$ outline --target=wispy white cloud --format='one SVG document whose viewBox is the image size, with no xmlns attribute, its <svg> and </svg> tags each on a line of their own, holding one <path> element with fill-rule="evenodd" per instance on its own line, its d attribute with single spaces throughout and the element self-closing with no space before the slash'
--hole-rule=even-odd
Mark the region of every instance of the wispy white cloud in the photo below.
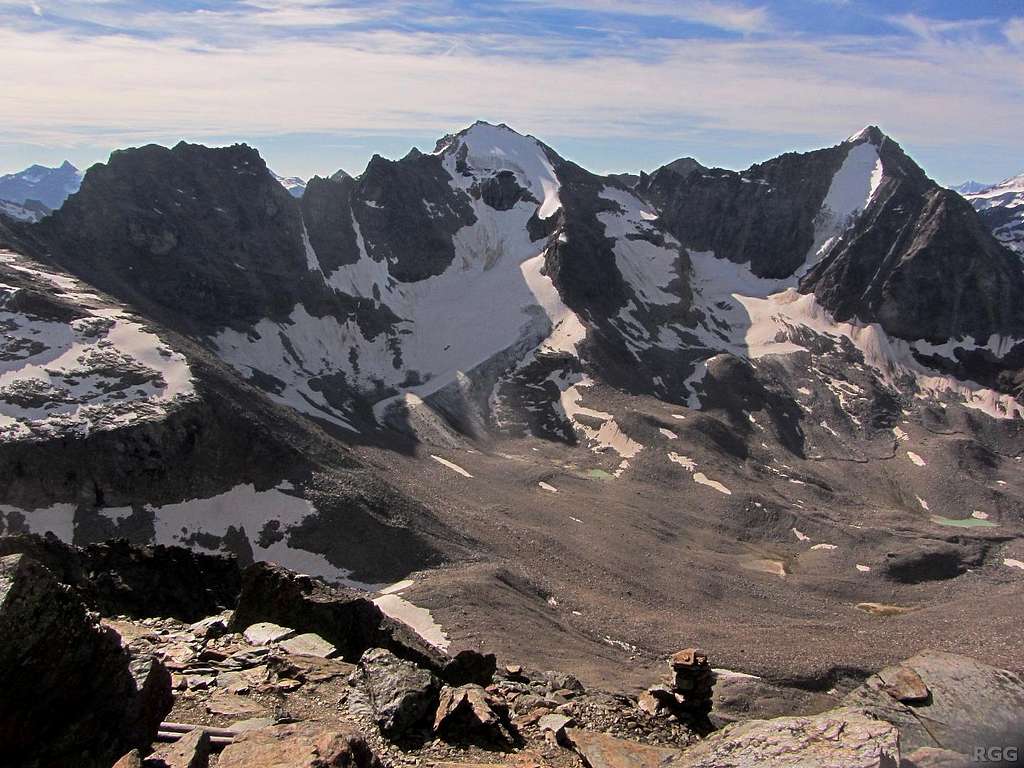
<svg viewBox="0 0 1024 768">
<path fill-rule="evenodd" d="M 715 4 L 717 25 L 750 34 L 681 39 L 605 36 L 598 46 L 560 31 L 518 30 L 498 23 L 462 30 L 445 3 L 434 5 L 430 25 L 375 24 L 382 19 L 402 18 L 410 6 L 397 0 L 338 8 L 325 0 L 251 1 L 204 12 L 133 9 L 92 1 L 75 6 L 80 20 L 96 27 L 0 25 L 0 68 L 6 79 L 0 94 L 3 141 L 67 146 L 82 142 L 112 146 L 176 136 L 270 136 L 300 132 L 345 135 L 446 133 L 477 118 L 503 120 L 541 136 L 619 140 L 705 140 L 710 136 L 777 136 L 790 145 L 823 136 L 837 141 L 865 123 L 878 123 L 898 138 L 929 147 L 956 147 L 968 140 L 1010 154 L 1019 148 L 1019 126 L 1024 123 L 1024 57 L 1019 56 L 1024 24 L 1020 18 L 983 36 L 970 26 L 899 16 L 891 35 L 816 36 L 780 33 L 769 16 L 745 19 L 742 14 L 755 7 Z M 668 12 L 669 2 L 638 0 L 614 6 L 640 15 Z M 701 2 L 670 3 L 681 19 L 700 13 Z M 577 0 L 518 0 L 570 8 Z"/>
<path fill-rule="evenodd" d="M 542 7 L 631 16 L 660 17 L 685 21 L 723 30 L 746 33 L 767 31 L 770 27 L 770 14 L 766 8 L 759 6 L 748 6 L 730 2 L 713 2 L 709 0 L 515 0 L 516 3 Z"/>
<path fill-rule="evenodd" d="M 1007 22 L 1003 28 L 1004 35 L 1010 43 L 1016 46 L 1024 46 L 1024 18 L 1013 18 Z"/>
</svg>

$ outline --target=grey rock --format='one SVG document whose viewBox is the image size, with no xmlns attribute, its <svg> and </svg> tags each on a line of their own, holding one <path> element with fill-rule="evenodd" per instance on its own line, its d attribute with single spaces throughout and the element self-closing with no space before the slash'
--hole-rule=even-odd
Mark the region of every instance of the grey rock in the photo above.
<svg viewBox="0 0 1024 768">
<path fill-rule="evenodd" d="M 244 630 L 243 635 L 251 644 L 260 646 L 282 641 L 295 636 L 295 630 L 289 627 L 285 627 L 269 622 L 259 622 L 249 626 Z"/>
<path fill-rule="evenodd" d="M 552 713 L 539 718 L 537 722 L 537 727 L 542 731 L 548 731 L 552 732 L 557 736 L 561 735 L 565 728 L 569 727 L 574 724 L 573 718 L 565 715 Z"/>
<path fill-rule="evenodd" d="M 308 656 L 315 656 L 323 658 L 327 658 L 335 654 L 337 650 L 335 646 L 331 644 L 315 633 L 305 633 L 283 640 L 279 645 L 286 653 Z"/>
<path fill-rule="evenodd" d="M 370 649 L 361 657 L 356 675 L 360 678 L 368 694 L 378 724 L 384 734 L 390 738 L 397 738 L 424 724 L 429 714 L 435 711 L 438 701 L 439 683 L 432 673 L 398 657 L 384 649 Z"/>
<path fill-rule="evenodd" d="M 922 747 L 936 747 L 971 755 L 976 747 L 1007 745 L 1024 733 L 1024 680 L 1013 673 L 990 666 L 965 656 L 942 652 L 926 651 L 872 677 L 846 697 L 845 702 L 848 706 L 864 707 L 899 727 L 904 750 L 912 751 Z M 924 700 L 915 697 L 913 705 L 899 701 L 905 686 L 892 684 L 906 677 L 906 671 L 913 672 L 931 694 Z"/>
<path fill-rule="evenodd" d="M 900 768 L 967 768 L 972 763 L 968 756 L 948 750 L 928 747 L 921 747 L 908 754 L 904 755 L 900 763 Z"/>
</svg>

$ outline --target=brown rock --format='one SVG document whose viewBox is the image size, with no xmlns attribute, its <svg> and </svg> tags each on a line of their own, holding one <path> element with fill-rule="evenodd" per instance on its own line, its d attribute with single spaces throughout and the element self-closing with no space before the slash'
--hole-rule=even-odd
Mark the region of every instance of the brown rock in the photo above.
<svg viewBox="0 0 1024 768">
<path fill-rule="evenodd" d="M 340 677 L 348 677 L 356 669 L 355 665 L 335 659 L 328 659 L 315 656 L 290 654 L 286 656 L 275 656 L 268 660 L 267 669 L 277 678 L 298 680 L 302 682 L 315 683 L 323 682 Z"/>
<path fill-rule="evenodd" d="M 689 669 L 694 667 L 706 665 L 708 662 L 707 654 L 702 650 L 697 648 L 690 648 L 678 652 L 671 657 L 670 663 L 674 670 L 681 668 Z"/>
<path fill-rule="evenodd" d="M 209 760 L 210 748 L 210 740 L 208 732 L 198 727 L 175 742 L 161 746 L 143 761 L 143 768 L 207 768 Z"/>
<path fill-rule="evenodd" d="M 478 685 L 469 684 L 455 688 L 445 686 L 441 691 L 433 727 L 436 732 L 452 729 L 485 730 L 495 728 L 500 722 L 498 717 L 491 707 L 487 693 Z"/>
<path fill-rule="evenodd" d="M 213 714 L 231 717 L 247 718 L 267 715 L 267 709 L 253 700 L 245 697 L 229 693 L 219 693 L 210 698 L 206 705 L 207 711 Z"/>
<path fill-rule="evenodd" d="M 113 768 L 142 768 L 142 759 L 138 749 L 133 749 L 122 757 L 114 764 Z"/>
<path fill-rule="evenodd" d="M 883 689 L 896 700 L 905 703 L 920 703 L 928 700 L 930 692 L 927 686 L 918 674 L 912 669 L 902 666 L 896 666 L 881 671 L 878 676 L 882 681 Z"/>
<path fill-rule="evenodd" d="M 311 724 L 287 724 L 241 733 L 224 749 L 218 761 L 218 768 L 261 768 L 265 766 L 276 768 L 382 768 L 381 763 L 360 733 L 351 728 L 329 729 Z"/>
<path fill-rule="evenodd" d="M 676 762 L 681 754 L 678 750 L 649 746 L 603 734 L 571 728 L 565 730 L 566 739 L 578 753 L 589 768 L 663 768 Z"/>
</svg>

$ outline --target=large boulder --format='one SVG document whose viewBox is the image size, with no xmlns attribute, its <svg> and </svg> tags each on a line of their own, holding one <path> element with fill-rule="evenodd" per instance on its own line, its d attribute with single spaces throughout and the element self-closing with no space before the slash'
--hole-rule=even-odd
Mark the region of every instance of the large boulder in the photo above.
<svg viewBox="0 0 1024 768">
<path fill-rule="evenodd" d="M 83 768 L 106 768 L 135 746 L 147 750 L 171 704 L 170 675 L 162 665 L 149 658 L 132 661 L 116 633 L 97 624 L 71 589 L 59 583 L 45 567 L 25 555 L 9 555 L 0 558 L 0 764 L 26 766 L 73 765 Z"/>
<path fill-rule="evenodd" d="M 887 668 L 867 679 L 863 685 L 849 694 L 844 702 L 851 706 L 863 707 L 899 727 L 903 749 L 908 752 L 924 747 L 941 748 L 973 756 L 977 748 L 1021 746 L 1015 743 L 1024 733 L 1024 679 L 1010 672 L 990 666 L 968 657 L 944 652 L 926 651 L 893 667 Z"/>
<path fill-rule="evenodd" d="M 674 765 L 678 768 L 896 768 L 900 761 L 899 732 L 889 723 L 873 718 L 864 712 L 850 709 L 839 709 L 808 717 L 792 717 L 750 721 L 729 726 L 684 753 Z"/>
<path fill-rule="evenodd" d="M 381 763 L 361 734 L 354 730 L 345 728 L 329 728 L 320 725 L 300 723 L 275 726 L 241 733 L 222 751 L 217 764 L 219 768 L 258 768 L 265 766 L 276 768 L 381 768 Z"/>
<path fill-rule="evenodd" d="M 315 633 L 335 647 L 345 661 L 356 661 L 370 648 L 386 648 L 397 656 L 440 673 L 451 662 L 447 656 L 429 644 L 405 624 L 387 617 L 378 607 L 360 593 L 331 586 L 317 578 L 296 574 L 275 564 L 259 562 L 249 567 L 243 572 L 241 592 L 231 625 L 232 631 L 242 631 L 259 622 L 271 622 L 295 629 L 298 633 Z"/>
<path fill-rule="evenodd" d="M 425 723 L 438 706 L 439 683 L 432 673 L 398 657 L 386 649 L 377 648 L 367 651 L 360 660 L 359 668 L 354 677 L 361 682 L 367 693 L 378 724 L 383 734 L 393 739 L 399 739 Z"/>
<path fill-rule="evenodd" d="M 172 617 L 191 622 L 207 617 L 235 604 L 240 590 L 241 575 L 236 559 L 231 556 L 198 553 L 186 548 L 155 545 L 139 546 L 117 539 L 80 548 L 63 543 L 51 534 L 45 537 L 23 534 L 0 538 L 0 555 L 20 553 L 29 555 L 47 567 L 59 581 L 70 586 L 88 607 L 106 616 L 126 615 L 138 618 L 157 617 Z"/>
</svg>

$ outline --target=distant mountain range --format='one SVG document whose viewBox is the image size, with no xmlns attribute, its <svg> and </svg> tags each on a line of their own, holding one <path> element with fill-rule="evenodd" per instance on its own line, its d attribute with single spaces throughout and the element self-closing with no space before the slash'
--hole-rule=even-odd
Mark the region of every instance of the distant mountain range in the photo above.
<svg viewBox="0 0 1024 768">
<path fill-rule="evenodd" d="M 66 160 L 62 165 L 55 167 L 33 165 L 20 172 L 0 176 L 0 203 L 8 204 L 0 207 L 0 212 L 14 218 L 28 218 L 36 220 L 47 213 L 60 207 L 67 198 L 79 190 L 84 173 Z M 283 177 L 271 172 L 272 176 L 295 197 L 302 197 L 307 182 L 298 177 Z"/>
<path fill-rule="evenodd" d="M 1024 257 L 1024 174 L 1007 179 L 999 184 L 983 187 L 965 195 L 979 213 L 980 217 L 989 227 L 999 241 Z"/>
<path fill-rule="evenodd" d="M 55 167 L 47 167 L 39 165 L 33 165 L 21 172 L 0 176 L 0 200 L 21 204 L 30 201 L 36 201 L 51 209 L 59 208 L 67 197 L 78 190 L 83 176 L 82 172 L 69 162 L 65 161 L 62 165 Z"/>
</svg>

